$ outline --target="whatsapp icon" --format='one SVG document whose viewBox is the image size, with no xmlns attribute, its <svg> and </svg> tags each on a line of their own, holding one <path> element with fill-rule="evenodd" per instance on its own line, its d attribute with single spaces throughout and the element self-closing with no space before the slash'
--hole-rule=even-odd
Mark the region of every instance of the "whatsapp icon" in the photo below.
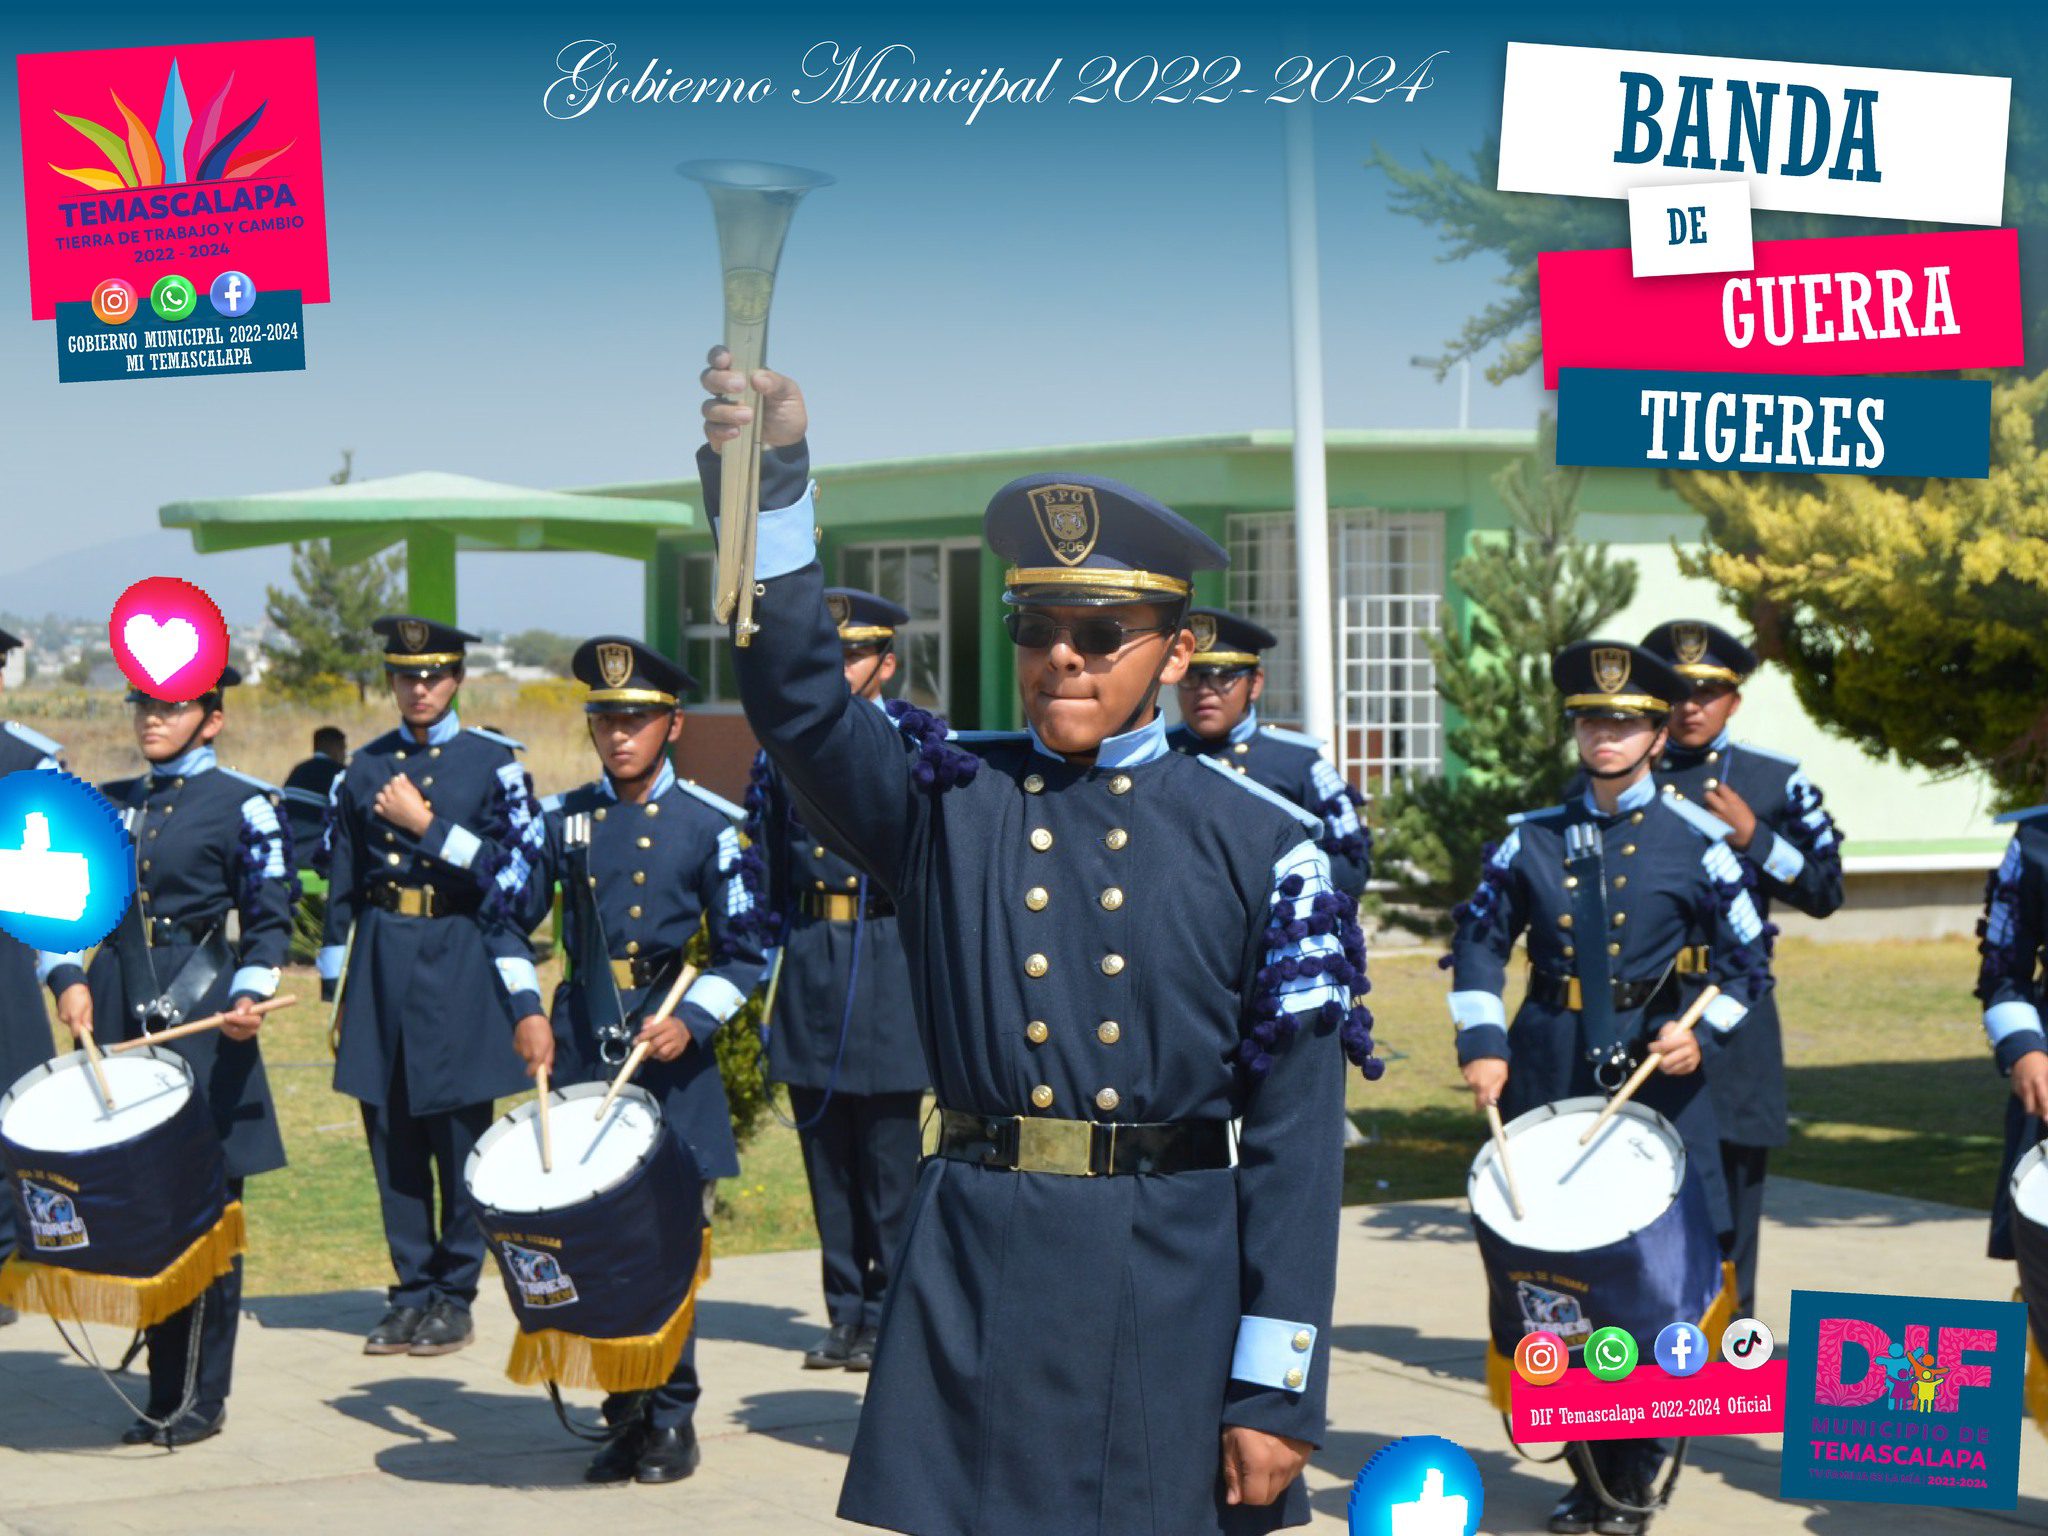
<svg viewBox="0 0 2048 1536">
<path fill-rule="evenodd" d="M 1631 1374 L 1638 1362 L 1638 1348 L 1632 1335 L 1622 1328 L 1610 1326 L 1595 1331 L 1588 1339 L 1584 1347 L 1585 1367 L 1597 1377 L 1608 1382 L 1618 1382 Z"/>
<path fill-rule="evenodd" d="M 197 293 L 192 283 L 182 275 L 168 274 L 158 280 L 151 291 L 151 304 L 160 318 L 166 321 L 181 320 L 190 314 L 196 305 Z"/>
</svg>

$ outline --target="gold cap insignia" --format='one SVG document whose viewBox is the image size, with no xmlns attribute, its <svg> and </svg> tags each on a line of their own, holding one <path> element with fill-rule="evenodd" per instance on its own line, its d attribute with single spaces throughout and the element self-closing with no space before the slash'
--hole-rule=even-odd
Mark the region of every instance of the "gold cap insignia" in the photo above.
<svg viewBox="0 0 2048 1536">
<path fill-rule="evenodd" d="M 1217 623 L 1214 615 L 1200 614 L 1192 617 L 1189 621 L 1189 627 L 1194 637 L 1196 652 L 1207 652 L 1214 649 L 1217 641 Z"/>
<path fill-rule="evenodd" d="M 600 675 L 606 688 L 616 689 L 625 684 L 634 671 L 634 655 L 630 646 L 615 641 L 599 644 L 596 654 Z"/>
<path fill-rule="evenodd" d="M 400 643 L 406 652 L 417 653 L 425 651 L 430 631 L 426 623 L 416 620 L 402 620 L 396 626 Z"/>
<path fill-rule="evenodd" d="M 1062 565 L 1078 566 L 1092 553 L 1100 533 L 1100 518 L 1094 489 L 1086 486 L 1054 484 L 1032 489 L 1028 496 L 1049 550 Z"/>
<path fill-rule="evenodd" d="M 1631 658 L 1628 650 L 1618 647 L 1598 647 L 1591 654 L 1591 664 L 1595 685 L 1601 692 L 1610 694 L 1619 693 L 1628 682 L 1631 668 Z"/>
<path fill-rule="evenodd" d="M 1673 625 L 1672 640 L 1677 659 L 1682 664 L 1697 664 L 1707 652 L 1709 642 L 1705 627 L 1697 623 L 1682 623 Z"/>
<path fill-rule="evenodd" d="M 825 598 L 828 612 L 836 627 L 843 627 L 849 623 L 851 616 L 851 602 L 846 596 L 839 594 L 830 594 Z"/>
</svg>

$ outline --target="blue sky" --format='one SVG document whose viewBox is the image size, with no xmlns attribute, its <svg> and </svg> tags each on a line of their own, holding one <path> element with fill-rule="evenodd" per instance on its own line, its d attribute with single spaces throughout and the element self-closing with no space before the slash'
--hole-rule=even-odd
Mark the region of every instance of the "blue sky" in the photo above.
<svg viewBox="0 0 2048 1536">
<path fill-rule="evenodd" d="M 1390 18 L 1216 20 L 1184 7 L 1109 23 L 1034 6 L 1029 19 L 984 9 L 970 25 L 904 9 L 805 14 L 746 29 L 669 8 L 371 6 L 283 19 L 273 8 L 189 7 L 175 14 L 116 3 L 9 25 L 13 52 L 312 33 L 319 59 L 333 302 L 309 312 L 304 375 L 57 386 L 51 324 L 27 317 L 19 156 L 0 158 L 0 435 L 13 507 L 0 553 L 0 607 L 24 608 L 24 580 L 66 556 L 150 532 L 164 500 L 301 487 L 324 480 L 345 445 L 367 476 L 433 467 L 546 487 L 686 475 L 696 437 L 694 372 L 720 321 L 715 252 L 704 195 L 671 169 L 693 156 L 746 156 L 810 164 L 840 177 L 800 211 L 782 267 L 770 356 L 810 390 L 820 461 L 1287 425 L 1288 364 L 1279 109 L 1248 96 L 1223 104 L 991 107 L 969 128 L 963 107 L 791 105 L 808 46 L 913 44 L 921 72 L 996 64 L 1017 76 L 1063 56 L 1066 87 L 1091 55 L 1240 55 L 1243 83 L 1264 84 L 1289 53 L 1393 55 L 1401 68 L 1446 48 L 1419 100 L 1323 106 L 1316 114 L 1328 421 L 1337 428 L 1454 425 L 1457 389 L 1411 367 L 1494 295 L 1495 263 L 1441 264 L 1432 233 L 1385 210 L 1386 180 L 1363 164 L 1376 143 L 1411 161 L 1426 150 L 1461 163 L 1496 125 L 1506 39 L 1719 48 L 1638 12 L 1619 22 L 1565 9 L 1534 25 L 1508 10 L 1413 6 Z M 606 106 L 565 123 L 540 106 L 562 45 L 585 36 L 614 41 L 632 73 L 651 55 L 683 74 L 771 74 L 783 91 L 749 107 Z M 538 579 L 562 593 L 560 628 L 632 622 L 638 581 L 619 563 L 549 557 L 466 557 L 464 618 L 490 624 Z M 1473 378 L 1475 425 L 1529 426 L 1545 398 L 1533 379 L 1495 389 Z M 253 585 L 282 562 L 262 555 L 220 563 L 217 595 L 236 618 L 261 607 Z M 1863 29 L 1797 51 L 1849 61 L 1877 46 Z M 119 547 L 125 560 L 179 547 L 163 536 Z M 145 570 L 108 570 L 108 597 Z"/>
</svg>

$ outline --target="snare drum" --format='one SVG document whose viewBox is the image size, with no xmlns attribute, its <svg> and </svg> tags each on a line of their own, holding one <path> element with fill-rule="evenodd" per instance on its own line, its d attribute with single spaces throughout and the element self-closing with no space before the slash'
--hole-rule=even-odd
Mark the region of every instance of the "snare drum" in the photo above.
<svg viewBox="0 0 2048 1536">
<path fill-rule="evenodd" d="M 476 1144 L 463 1173 L 490 1247 L 498 1262 L 519 1330 L 506 1373 L 515 1382 L 591 1387 L 617 1393 L 649 1389 L 668 1381 L 690 1333 L 698 1287 L 709 1272 L 709 1244 L 702 1203 L 702 1180 L 694 1162 L 667 1130 L 654 1097 L 636 1087 L 626 1086 L 600 1122 L 593 1114 L 609 1085 L 595 1081 L 557 1090 L 550 1097 L 552 1170 L 542 1170 L 537 1102 L 528 1102 L 498 1120 Z"/>
<path fill-rule="evenodd" d="M 2012 1204 L 2012 1234 L 2019 1275 L 2021 1299 L 2025 1302 L 2030 1325 L 2027 1373 L 2025 1379 L 2025 1406 L 2044 1434 L 2048 1434 L 2048 1142 L 2042 1142 L 2023 1155 L 2016 1164 L 2008 1187 Z"/>
<path fill-rule="evenodd" d="M 107 1111 L 82 1051 L 57 1058 L 24 1074 L 0 1100 L 0 1148 L 15 1205 L 19 1247 L 0 1272 L 0 1302 L 57 1316 L 141 1329 L 162 1321 L 192 1303 L 246 1248 L 241 1205 L 228 1201 L 221 1145 L 188 1064 L 170 1049 L 145 1047 L 103 1059 L 103 1068 L 116 1108 Z"/>
<path fill-rule="evenodd" d="M 1705 1194 L 1688 1167 L 1684 1142 L 1669 1120 L 1634 1102 L 1624 1104 L 1586 1147 L 1578 1143 L 1607 1101 L 1598 1096 L 1549 1103 L 1516 1118 L 1504 1127 L 1511 1166 L 1524 1215 L 1515 1217 L 1493 1142 L 1483 1145 L 1468 1176 L 1468 1196 L 1489 1290 L 1489 1387 L 1501 1411 L 1507 1411 L 1508 1364 L 1521 1337 L 1540 1330 L 1556 1334 L 1575 1349 L 1598 1327 L 1620 1326 L 1632 1334 L 1646 1357 L 1660 1331 L 1676 1319 L 1697 1319 L 1712 1341 L 1733 1315 L 1733 1291 L 1720 1256 Z"/>
</svg>

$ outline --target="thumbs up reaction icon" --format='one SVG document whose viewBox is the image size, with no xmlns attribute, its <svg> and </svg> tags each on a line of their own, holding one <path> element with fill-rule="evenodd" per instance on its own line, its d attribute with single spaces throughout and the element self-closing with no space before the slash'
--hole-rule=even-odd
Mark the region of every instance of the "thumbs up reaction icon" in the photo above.
<svg viewBox="0 0 2048 1536">
<path fill-rule="evenodd" d="M 1421 1493 L 1415 1501 L 1394 1504 L 1389 1511 L 1391 1518 L 1391 1536 L 1466 1536 L 1468 1500 L 1462 1496 L 1445 1494 L 1443 1472 L 1431 1466 L 1425 1473 Z"/>
<path fill-rule="evenodd" d="M 81 952 L 107 937 L 128 907 L 135 891 L 134 845 L 117 811 L 97 790 L 59 769 L 26 769 L 0 775 L 0 929 L 28 947 L 58 953 Z"/>
<path fill-rule="evenodd" d="M 21 846 L 13 851 L 0 846 L 0 910 L 72 923 L 83 916 L 91 891 L 88 859 L 78 852 L 51 852 L 48 817 L 39 811 L 25 814 Z"/>
</svg>

